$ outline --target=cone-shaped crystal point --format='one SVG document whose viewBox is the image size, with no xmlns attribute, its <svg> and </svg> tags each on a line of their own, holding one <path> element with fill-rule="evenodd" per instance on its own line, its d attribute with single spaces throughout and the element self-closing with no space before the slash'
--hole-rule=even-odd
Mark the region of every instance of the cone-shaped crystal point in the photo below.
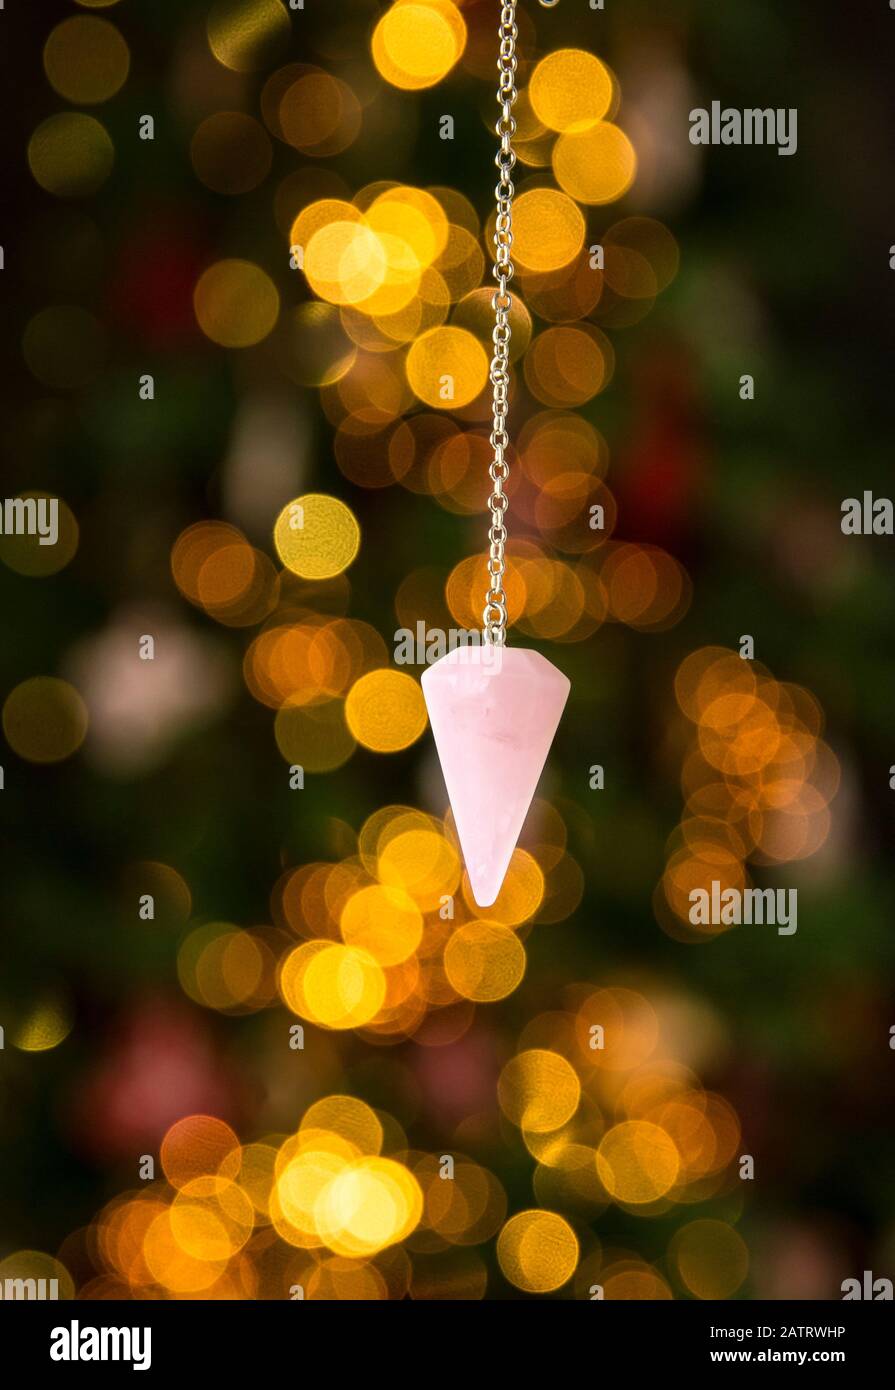
<svg viewBox="0 0 895 1390">
<path fill-rule="evenodd" d="M 498 896 L 570 690 L 570 680 L 541 655 L 531 650 L 486 645 L 456 648 L 422 675 L 422 689 L 475 901 L 481 907 L 491 906 Z"/>
</svg>

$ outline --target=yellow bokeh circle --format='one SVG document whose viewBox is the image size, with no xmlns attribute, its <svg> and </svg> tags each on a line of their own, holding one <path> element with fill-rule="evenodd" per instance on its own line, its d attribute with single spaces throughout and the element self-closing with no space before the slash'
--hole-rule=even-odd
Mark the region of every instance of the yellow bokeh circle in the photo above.
<svg viewBox="0 0 895 1390">
<path fill-rule="evenodd" d="M 478 1002 L 492 1002 L 506 997 L 515 990 L 523 978 L 526 962 L 525 949 L 515 932 L 499 923 L 478 920 L 460 925 L 449 940 L 444 951 L 444 968 L 449 981 L 460 996 Z"/>
<path fill-rule="evenodd" d="M 529 189 L 517 198 L 513 215 L 513 257 L 524 269 L 544 273 L 560 269 L 571 263 L 582 249 L 585 233 L 585 219 L 571 196 L 559 190 L 547 187 Z"/>
<path fill-rule="evenodd" d="M 356 742 L 347 727 L 344 716 L 344 700 L 334 699 L 307 703 L 303 691 L 289 696 L 278 710 L 274 725 L 275 740 L 283 757 L 290 765 L 300 767 L 306 772 L 317 773 L 331 771 L 343 765 L 356 750 Z"/>
<path fill-rule="evenodd" d="M 362 888 L 348 899 L 341 912 L 340 929 L 345 943 L 366 950 L 383 966 L 397 965 L 411 957 L 419 945 L 423 935 L 423 917 L 418 906 L 408 894 L 399 889 L 380 884 L 373 884 Z"/>
<path fill-rule="evenodd" d="M 18 1280 L 45 1280 L 47 1288 L 51 1287 L 50 1281 L 56 1280 L 58 1285 L 55 1295 L 58 1299 L 67 1301 L 75 1297 L 75 1284 L 66 1267 L 55 1257 L 44 1252 L 32 1250 L 20 1250 L 7 1254 L 0 1262 L 0 1286 L 6 1290 L 7 1281 Z M 8 1291 L 4 1295 L 8 1299 L 16 1297 L 15 1293 Z"/>
<path fill-rule="evenodd" d="M 637 169 L 636 153 L 628 136 L 616 125 L 604 121 L 582 132 L 570 132 L 559 137 L 553 151 L 553 168 L 557 181 L 569 196 L 587 205 L 600 205 L 620 199 L 634 181 Z"/>
<path fill-rule="evenodd" d="M 419 90 L 433 85 L 441 80 L 459 60 L 466 43 L 466 26 L 456 6 L 448 0 L 397 0 L 383 15 L 374 29 L 371 42 L 373 61 L 381 76 L 393 86 L 406 90 Z"/>
<path fill-rule="evenodd" d="M 418 1224 L 423 1212 L 423 1197 L 417 1179 L 396 1160 L 371 1155 L 346 1165 L 324 1185 L 314 1205 L 315 1224 L 324 1243 L 338 1254 L 348 1258 L 367 1258 L 407 1237 Z"/>
<path fill-rule="evenodd" d="M 338 499 L 326 494 L 306 494 L 289 503 L 281 512 L 274 526 L 274 543 L 281 562 L 289 570 L 304 579 L 319 580 L 331 578 L 347 569 L 357 556 L 360 545 L 360 528 L 350 508 Z"/>
<path fill-rule="evenodd" d="M 380 843 L 378 859 L 378 874 L 383 883 L 403 889 L 425 913 L 443 906 L 443 899 L 455 893 L 460 880 L 461 868 L 458 854 L 452 843 L 435 829 L 416 825 L 410 816 L 400 818 L 386 843 Z"/>
<path fill-rule="evenodd" d="M 514 1215 L 502 1229 L 497 1244 L 497 1256 L 502 1271 L 509 1282 L 528 1293 L 546 1293 L 558 1289 L 570 1279 L 575 1271 L 579 1256 L 579 1242 L 570 1224 L 557 1213 L 541 1210 L 529 1210 Z"/>
<path fill-rule="evenodd" d="M 57 93 L 68 101 L 81 104 L 99 104 L 108 100 L 118 92 L 127 79 L 130 67 L 130 54 L 127 44 L 115 26 L 106 20 L 90 16 L 75 16 L 61 22 L 52 30 L 45 44 L 43 56 L 44 67 L 48 80 Z"/>
<path fill-rule="evenodd" d="M 216 59 L 225 67 L 241 73 L 258 71 L 268 63 L 273 52 L 288 41 L 291 27 L 288 12 L 280 0 L 217 0 L 210 10 L 207 21 L 207 33 L 209 46 Z"/>
<path fill-rule="evenodd" d="M 604 1135 L 597 1150 L 596 1161 L 598 1175 L 607 1192 L 618 1201 L 629 1204 L 640 1205 L 654 1202 L 670 1191 L 677 1179 L 680 1169 L 680 1158 L 672 1137 L 663 1129 L 647 1121 L 629 1121 L 614 1126 Z"/>
<path fill-rule="evenodd" d="M 374 1110 L 358 1098 L 350 1095 L 334 1094 L 325 1097 L 311 1105 L 305 1113 L 300 1126 L 300 1132 L 318 1129 L 335 1134 L 355 1147 L 361 1155 L 374 1155 L 380 1152 L 383 1140 L 383 1127 Z"/>
<path fill-rule="evenodd" d="M 386 983 L 382 968 L 370 953 L 357 947 L 334 943 L 327 940 L 313 940 L 298 947 L 287 957 L 281 969 L 280 988 L 285 1003 L 297 1015 L 326 1028 L 341 1030 L 363 1026 L 375 1018 L 385 999 Z"/>
<path fill-rule="evenodd" d="M 562 132 L 585 130 L 604 117 L 612 101 L 613 85 L 611 76 L 603 63 L 594 55 L 583 49 L 561 49 L 547 55 L 537 64 L 530 80 L 528 93 L 532 108 L 540 121 L 551 130 Z"/>
<path fill-rule="evenodd" d="M 217 1175 L 203 1175 L 188 1182 L 177 1193 L 170 1209 L 170 1226 L 175 1242 L 188 1256 L 203 1261 L 224 1261 L 236 1254 L 248 1240 L 254 1227 L 254 1208 L 248 1195 L 233 1180 Z"/>
<path fill-rule="evenodd" d="M 61 197 L 75 197 L 88 196 L 96 192 L 108 178 L 114 164 L 114 146 L 104 126 L 92 116 L 74 112 L 62 112 L 43 121 L 35 130 L 28 144 L 28 164 L 37 183 L 47 191 Z"/>
<path fill-rule="evenodd" d="M 557 1052 L 544 1049 L 530 1049 L 516 1055 L 504 1067 L 498 1082 L 498 1099 L 504 1114 L 521 1129 L 538 1133 L 548 1133 L 560 1128 L 571 1119 L 578 1107 L 581 1091 L 579 1078 L 569 1062 Z"/>
<path fill-rule="evenodd" d="M 410 248 L 418 268 L 428 267 L 446 250 L 449 234 L 449 224 L 443 207 L 433 195 L 423 190 L 399 184 L 382 192 L 366 210 L 366 222 L 379 235 L 400 237 Z"/>
<path fill-rule="evenodd" d="M 208 338 L 222 346 L 233 348 L 243 348 L 255 345 L 267 337 L 276 324 L 280 306 L 279 293 L 269 276 L 257 265 L 241 259 L 230 259 L 215 263 L 202 274 L 194 290 L 194 309 L 199 326 Z"/>
<path fill-rule="evenodd" d="M 349 223 L 361 223 L 365 220 L 357 207 L 343 199 L 335 198 L 320 198 L 303 206 L 292 221 L 289 238 L 291 246 L 297 246 L 304 251 L 315 233 L 336 222 Z"/>
<path fill-rule="evenodd" d="M 424 333 L 412 345 L 408 352 L 406 364 L 407 378 L 413 392 L 420 400 L 436 409 L 450 409 L 468 404 L 482 391 L 488 379 L 489 363 L 484 347 L 474 335 L 465 329 L 452 326 L 441 326 Z"/>
<path fill-rule="evenodd" d="M 50 998 L 41 1002 L 29 1011 L 14 1033 L 12 1039 L 14 1046 L 25 1052 L 41 1052 L 51 1050 L 64 1041 L 71 1031 L 74 1021 L 69 1007 L 63 1000 Z"/>
<path fill-rule="evenodd" d="M 320 298 L 339 305 L 359 305 L 370 299 L 385 283 L 389 270 L 387 251 L 383 241 L 365 222 L 341 219 L 328 222 L 312 233 L 304 250 L 303 268 L 308 284 Z"/>
<path fill-rule="evenodd" d="M 408 673 L 390 669 L 381 669 L 364 674 L 352 687 L 347 697 L 345 710 L 348 727 L 359 743 L 373 751 L 386 753 L 404 750 L 419 738 L 427 725 L 427 713 L 420 685 Z"/>
</svg>

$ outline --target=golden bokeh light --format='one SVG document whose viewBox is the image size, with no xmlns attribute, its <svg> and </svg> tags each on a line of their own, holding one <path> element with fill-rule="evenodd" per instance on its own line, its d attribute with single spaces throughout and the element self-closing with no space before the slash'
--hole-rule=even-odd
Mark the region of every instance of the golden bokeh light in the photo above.
<svg viewBox="0 0 895 1390">
<path fill-rule="evenodd" d="M 572 1278 L 578 1262 L 579 1242 L 571 1225 L 560 1214 L 536 1209 L 518 1213 L 509 1220 L 501 1231 L 497 1245 L 498 1262 L 506 1278 L 518 1288 L 531 1293 L 548 1293 L 560 1288 Z"/>
<path fill-rule="evenodd" d="M 548 322 L 565 323 L 583 319 L 595 313 L 600 303 L 606 281 L 605 272 L 595 265 L 591 249 L 585 245 L 568 264 L 544 273 L 521 269 L 522 290 L 530 310 Z"/>
<path fill-rule="evenodd" d="M 288 143 L 309 157 L 328 158 L 342 152 L 354 142 L 360 132 L 362 121 L 361 106 L 353 91 L 346 83 L 319 68 L 302 72 L 286 89 L 279 101 L 276 114 L 277 134 Z"/>
<path fill-rule="evenodd" d="M 828 838 L 831 826 L 830 803 L 840 789 L 839 761 L 819 736 L 823 721 L 816 700 L 800 687 L 777 681 L 764 668 L 725 648 L 705 647 L 690 654 L 681 664 L 675 677 L 675 695 L 682 713 L 695 727 L 681 780 L 686 806 L 679 831 L 670 839 L 657 913 L 664 930 L 685 940 L 710 940 L 737 925 L 733 917 L 723 911 L 707 920 L 690 921 L 695 892 L 711 893 L 716 882 L 722 899 L 731 889 L 741 893 L 752 886 L 745 865 L 770 866 L 805 859 L 816 853 Z"/>
<path fill-rule="evenodd" d="M 488 357 L 480 341 L 467 330 L 453 326 L 434 328 L 415 340 L 408 353 L 406 363 L 407 379 L 416 396 L 424 403 L 436 409 L 450 410 L 467 404 L 480 394 L 487 382 L 489 367 Z"/>
<path fill-rule="evenodd" d="M 314 1214 L 322 1240 L 331 1249 L 347 1258 L 367 1258 L 406 1238 L 419 1224 L 423 1208 L 422 1194 L 415 1178 L 403 1165 L 389 1158 L 371 1156 L 346 1165 L 323 1186 L 315 1203 Z"/>
<path fill-rule="evenodd" d="M 662 223 L 647 217 L 631 217 L 614 224 L 604 236 L 604 273 L 607 284 L 619 295 L 628 298 L 651 298 L 666 289 L 676 275 L 680 264 L 680 251 L 674 237 Z"/>
<path fill-rule="evenodd" d="M 263 934 L 224 923 L 213 922 L 194 929 L 182 942 L 178 952 L 178 977 L 186 994 L 203 1006 L 230 1013 L 254 1012 L 271 1004 L 275 996 L 275 960 Z"/>
<path fill-rule="evenodd" d="M 295 246 L 305 249 L 316 232 L 335 222 L 362 223 L 363 215 L 354 204 L 340 198 L 321 198 L 305 203 L 292 221 L 289 236 L 290 246 Z"/>
<path fill-rule="evenodd" d="M 460 855 L 436 823 L 416 813 L 410 813 L 393 819 L 380 836 L 378 847 L 378 875 L 383 883 L 402 889 L 412 897 L 424 912 L 431 912 L 442 906 L 444 898 L 452 896 L 459 886 L 461 873 Z"/>
<path fill-rule="evenodd" d="M 382 968 L 371 953 L 357 947 L 316 940 L 297 947 L 281 965 L 280 988 L 285 1003 L 292 1012 L 322 1027 L 340 1030 L 362 1027 L 374 1018 L 385 1000 L 386 982 Z"/>
<path fill-rule="evenodd" d="M 343 765 L 355 751 L 356 742 L 347 725 L 345 718 L 344 701 L 340 699 L 325 699 L 311 704 L 300 694 L 288 695 L 277 712 L 274 728 L 275 740 L 284 759 L 291 766 L 301 768 L 304 772 L 321 773 L 335 770 Z"/>
<path fill-rule="evenodd" d="M 312 1269 L 304 1286 L 305 1298 L 310 1301 L 383 1301 L 399 1295 L 391 1292 L 389 1285 L 374 1263 L 359 1264 L 342 1256 L 334 1255 L 317 1263 Z"/>
<path fill-rule="evenodd" d="M 244 675 L 253 697 L 276 710 L 288 703 L 297 708 L 338 704 L 355 680 L 366 671 L 383 668 L 389 656 L 382 637 L 368 625 L 354 620 L 307 614 L 302 622 L 282 623 L 275 617 L 248 648 L 244 663 Z M 344 711 L 340 708 L 339 718 L 344 726 Z"/>
<path fill-rule="evenodd" d="M 143 1237 L 142 1253 L 151 1278 L 167 1291 L 176 1295 L 194 1296 L 209 1290 L 226 1269 L 227 1258 L 203 1258 L 189 1253 L 179 1243 L 171 1221 L 172 1211 L 166 1207 L 153 1220 Z"/>
<path fill-rule="evenodd" d="M 345 708 L 347 725 L 359 744 L 373 751 L 387 753 L 400 751 L 408 747 L 419 738 L 427 726 L 428 718 L 420 684 L 405 672 L 392 669 L 384 669 L 366 673 L 354 684 L 347 696 Z"/>
<path fill-rule="evenodd" d="M 271 333 L 279 317 L 280 297 L 273 281 L 259 266 L 245 260 L 231 259 L 218 262 L 203 272 L 194 290 L 194 309 L 199 326 L 208 338 L 222 346 L 232 348 L 245 348 L 259 343 Z"/>
<path fill-rule="evenodd" d="M 176 1189 L 186 1188 L 194 1180 L 210 1175 L 217 1175 L 225 1179 L 233 1179 L 239 1170 L 241 1160 L 239 1141 L 233 1129 L 224 1121 L 212 1115 L 196 1114 L 184 1117 L 173 1124 L 163 1138 L 160 1150 L 160 1161 L 167 1180 Z"/>
<path fill-rule="evenodd" d="M 278 517 L 274 529 L 274 544 L 281 561 L 288 570 L 304 579 L 321 580 L 332 578 L 347 569 L 356 558 L 360 547 L 360 528 L 350 508 L 339 499 L 325 494 L 304 494 L 285 506 Z"/>
<path fill-rule="evenodd" d="M 412 406 L 413 397 L 403 372 L 402 354 L 395 350 L 396 345 L 390 341 L 387 347 L 358 353 L 348 371 L 341 376 L 330 393 L 323 392 L 324 402 L 330 406 L 330 418 L 339 423 L 345 433 L 368 437 L 372 449 L 374 436 L 381 442 L 387 428 L 396 424 L 398 417 Z M 355 334 L 360 315 L 351 321 L 343 309 L 341 322 Z M 387 466 L 397 476 L 398 464 L 392 459 L 389 447 Z"/>
<path fill-rule="evenodd" d="M 468 293 L 474 293 L 481 282 L 484 269 L 484 254 L 477 238 L 464 227 L 452 224 L 448 228 L 446 243 L 435 264 L 451 302 L 461 301 Z M 458 327 L 470 327 L 467 323 L 457 320 Z"/>
<path fill-rule="evenodd" d="M 515 203 L 513 215 L 513 258 L 521 267 L 537 272 L 554 271 L 571 263 L 582 249 L 585 232 L 584 217 L 574 201 L 564 192 L 548 187 L 537 187 L 521 193 Z"/>
<path fill-rule="evenodd" d="M 331 220 L 313 231 L 304 247 L 303 269 L 308 283 L 319 297 L 337 305 L 359 305 L 369 301 L 389 280 L 392 285 L 397 281 L 408 300 L 413 296 L 418 268 L 408 246 L 399 239 L 393 239 L 388 244 L 362 220 Z M 398 264 L 393 269 L 389 261 L 389 250 Z"/>
<path fill-rule="evenodd" d="M 607 1192 L 619 1202 L 634 1205 L 649 1204 L 666 1195 L 676 1183 L 680 1168 L 680 1158 L 672 1137 L 657 1125 L 644 1121 L 627 1121 L 611 1127 L 601 1140 L 596 1155 L 597 1173 Z"/>
<path fill-rule="evenodd" d="M 310 1248 L 322 1244 L 315 1212 L 316 1203 L 330 1181 L 349 1167 L 360 1156 L 354 1145 L 339 1140 L 338 1136 L 317 1130 L 300 1134 L 285 1143 L 278 1152 L 275 1164 L 275 1185 L 271 1192 L 270 1209 L 273 1222 L 283 1237 L 292 1243 Z"/>
<path fill-rule="evenodd" d="M 428 191 L 403 185 L 385 189 L 367 208 L 364 215 L 368 226 L 383 239 L 390 237 L 399 238 L 408 245 L 418 266 L 422 269 L 433 264 L 445 251 L 448 243 L 449 227 L 447 217 L 439 201 Z"/>
<path fill-rule="evenodd" d="M 582 1057 L 591 1066 L 614 1072 L 631 1071 L 643 1065 L 655 1052 L 659 1038 L 659 1022 L 655 1009 L 642 994 L 626 988 L 612 987 L 595 991 L 583 1001 L 576 1016 L 576 1034 Z M 599 1036 L 600 1046 L 593 1046 L 595 1036 Z"/>
<path fill-rule="evenodd" d="M 690 602 L 691 588 L 689 577 L 676 559 L 657 547 L 621 543 L 608 546 L 605 551 L 600 576 L 607 597 L 608 613 L 611 618 L 642 631 L 660 631 L 672 626 L 682 618 Z"/>
<path fill-rule="evenodd" d="M 12 1044 L 22 1051 L 35 1053 L 49 1051 L 60 1045 L 71 1032 L 74 1020 L 70 1008 L 64 1000 L 57 998 L 50 998 L 41 1001 L 32 1008 L 19 1023 L 12 1035 Z"/>
<path fill-rule="evenodd" d="M 28 164 L 37 183 L 48 192 L 64 198 L 85 197 L 97 192 L 110 176 L 114 161 L 114 145 L 104 126 L 92 116 L 73 112 L 63 112 L 46 119 L 36 128 L 28 144 Z"/>
<path fill-rule="evenodd" d="M 658 1271 L 637 1261 L 619 1261 L 609 1267 L 602 1276 L 603 1300 L 608 1301 L 652 1301 L 656 1300 L 667 1301 L 673 1299 L 673 1295 L 668 1284 Z"/>
<path fill-rule="evenodd" d="M 100 104 L 115 95 L 126 82 L 130 66 L 130 53 L 127 45 L 117 28 L 106 20 L 90 16 L 76 16 L 60 22 L 51 32 L 44 47 L 43 58 L 45 72 L 50 83 L 60 96 L 73 103 L 89 105 Z"/>
<path fill-rule="evenodd" d="M 88 715 L 84 701 L 72 685 L 63 680 L 50 677 L 33 677 L 22 682 L 9 693 L 3 706 L 2 719 L 4 732 L 9 745 L 22 759 L 39 764 L 48 764 L 63 761 L 78 751 L 87 733 Z"/>
<path fill-rule="evenodd" d="M 67 1301 L 75 1298 L 75 1282 L 65 1265 L 57 1258 L 41 1251 L 24 1249 L 7 1254 L 0 1261 L 0 1286 L 6 1290 L 10 1281 L 23 1280 L 46 1281 L 46 1289 L 52 1287 L 51 1281 L 56 1280 L 58 1287 L 55 1297 Z M 8 1290 L 3 1296 L 8 1300 L 17 1296 Z"/>
<path fill-rule="evenodd" d="M 460 996 L 478 1002 L 492 1002 L 506 997 L 515 990 L 523 978 L 526 962 L 525 949 L 515 932 L 499 923 L 484 921 L 472 921 L 457 928 L 448 941 L 444 954 L 444 966 L 447 977 Z"/>
<path fill-rule="evenodd" d="M 217 576 L 219 582 L 225 579 L 224 570 L 229 571 L 230 583 L 233 578 L 234 561 L 251 549 L 239 529 L 227 523 L 202 521 L 193 524 L 180 534 L 172 548 L 171 561 L 172 575 L 179 590 L 190 602 L 199 607 L 205 607 L 204 594 Z M 218 559 L 219 555 L 225 557 L 223 565 Z"/>
<path fill-rule="evenodd" d="M 451 614 L 460 628 L 476 632 L 481 623 L 482 611 L 482 597 L 488 586 L 487 556 L 477 553 L 457 562 L 445 582 L 445 597 Z M 520 566 L 514 562 L 514 543 L 511 542 L 508 552 L 507 570 L 503 581 L 509 607 L 518 612 L 524 609 L 527 596 L 525 579 Z"/>
<path fill-rule="evenodd" d="M 617 125 L 604 121 L 586 130 L 563 134 L 558 138 L 552 157 L 554 174 L 560 186 L 572 198 L 587 205 L 600 205 L 615 201 L 623 196 L 633 183 L 637 170 L 636 152 L 628 136 Z"/>
<path fill-rule="evenodd" d="M 188 1257 L 214 1264 L 230 1260 L 245 1245 L 253 1231 L 255 1218 L 254 1206 L 246 1193 L 233 1181 L 219 1175 L 203 1175 L 184 1184 L 176 1194 L 170 1209 L 170 1231 L 178 1246 Z"/>
<path fill-rule="evenodd" d="M 385 81 L 400 89 L 414 91 L 432 86 L 442 80 L 461 57 L 466 43 L 466 26 L 461 14 L 451 0 L 395 0 L 378 21 L 372 36 L 371 48 L 374 64 Z"/>
<path fill-rule="evenodd" d="M 613 97 L 613 79 L 602 62 L 594 55 L 584 50 L 568 48 L 553 51 L 538 62 L 531 76 L 528 92 L 533 112 L 545 126 L 556 132 L 575 132 L 589 129 L 606 115 Z"/>
<path fill-rule="evenodd" d="M 454 1167 L 450 1179 L 445 1178 L 443 1165 L 433 1156 L 428 1155 L 413 1168 L 423 1191 L 425 1204 L 423 1223 L 442 1240 L 454 1245 L 470 1246 L 489 1239 L 498 1232 L 506 1217 L 507 1196 L 497 1178 L 487 1169 L 461 1155 L 454 1155 Z"/>
<path fill-rule="evenodd" d="M 383 1127 L 374 1110 L 355 1096 L 336 1094 L 327 1096 L 311 1105 L 303 1116 L 299 1132 L 323 1130 L 340 1137 L 352 1145 L 361 1155 L 376 1155 L 380 1153 L 383 1140 Z"/>
<path fill-rule="evenodd" d="M 217 0 L 207 15 L 207 31 L 209 46 L 214 56 L 223 66 L 240 73 L 254 72 L 267 66 L 273 56 L 289 39 L 291 28 L 288 11 L 280 0 Z"/>
<path fill-rule="evenodd" d="M 340 930 L 346 944 L 356 946 L 368 952 L 383 966 L 397 965 L 411 957 L 419 946 L 423 933 L 423 917 L 417 905 L 409 895 L 399 889 L 379 884 L 373 884 L 361 889 L 350 897 L 343 908 L 340 920 Z"/>
<path fill-rule="evenodd" d="M 526 356 L 524 369 L 526 381 L 532 394 L 546 406 L 561 409 L 583 405 L 605 387 L 613 372 L 614 354 L 606 336 L 591 325 L 564 325 L 547 328 L 534 339 Z"/>
<path fill-rule="evenodd" d="M 508 1062 L 501 1072 L 498 1085 L 498 1098 L 504 1114 L 521 1129 L 538 1133 L 547 1133 L 559 1129 L 571 1119 L 579 1105 L 581 1090 L 579 1078 L 569 1062 L 557 1052 L 544 1049 L 531 1049 L 520 1053 Z"/>
<path fill-rule="evenodd" d="M 481 236 L 481 225 L 478 213 L 467 195 L 455 188 L 443 185 L 430 186 L 427 190 L 437 201 L 443 210 L 450 224 L 465 230 L 477 239 Z"/>
</svg>

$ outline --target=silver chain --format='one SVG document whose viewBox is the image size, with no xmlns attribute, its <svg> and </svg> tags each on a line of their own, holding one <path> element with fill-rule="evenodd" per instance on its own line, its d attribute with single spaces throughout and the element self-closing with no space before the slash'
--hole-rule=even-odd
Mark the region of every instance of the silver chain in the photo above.
<svg viewBox="0 0 895 1390">
<path fill-rule="evenodd" d="M 506 568 L 505 549 L 507 537 L 505 518 L 508 499 L 503 489 L 510 473 L 506 457 L 509 441 L 506 425 L 508 412 L 510 328 L 509 315 L 513 302 L 508 287 L 514 272 L 512 260 L 512 208 L 515 189 L 512 179 L 516 158 L 511 142 L 517 128 L 512 108 L 517 98 L 515 79 L 517 66 L 516 43 L 518 32 L 516 21 L 516 0 L 502 4 L 499 31 L 498 84 L 497 99 L 500 115 L 495 127 L 501 142 L 495 159 L 500 176 L 495 192 L 497 213 L 494 240 L 496 254 L 493 272 L 497 285 L 491 300 L 496 322 L 492 333 L 494 352 L 490 367 L 490 379 L 493 389 L 493 428 L 490 437 L 493 459 L 489 470 L 493 488 L 489 501 L 491 524 L 489 531 L 489 585 L 483 616 L 485 642 L 502 647 L 506 643 L 507 601 L 503 583 Z"/>
</svg>

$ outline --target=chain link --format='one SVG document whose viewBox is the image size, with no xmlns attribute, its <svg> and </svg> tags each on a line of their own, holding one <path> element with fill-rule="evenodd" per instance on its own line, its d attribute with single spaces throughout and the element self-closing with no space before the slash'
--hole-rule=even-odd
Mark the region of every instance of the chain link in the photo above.
<svg viewBox="0 0 895 1390">
<path fill-rule="evenodd" d="M 503 583 L 506 567 L 505 549 L 507 537 L 505 518 L 508 500 L 504 487 L 510 473 L 506 455 L 509 444 L 507 429 L 508 397 L 510 380 L 509 357 L 511 334 L 509 316 L 513 300 L 508 288 L 514 273 L 512 258 L 512 217 L 514 186 L 512 179 L 516 158 L 511 141 L 517 129 L 512 109 L 517 98 L 515 79 L 517 66 L 516 43 L 518 32 L 516 21 L 516 0 L 502 4 L 499 31 L 498 84 L 497 97 L 500 115 L 495 127 L 500 143 L 495 162 L 499 172 L 499 180 L 495 189 L 496 209 L 494 278 L 498 283 L 491 300 L 496 322 L 492 335 L 494 351 L 490 367 L 490 379 L 493 389 L 493 428 L 490 437 L 493 459 L 489 470 L 493 488 L 489 501 L 491 520 L 489 532 L 489 586 L 483 616 L 485 642 L 499 646 L 506 644 L 507 601 Z"/>
</svg>

